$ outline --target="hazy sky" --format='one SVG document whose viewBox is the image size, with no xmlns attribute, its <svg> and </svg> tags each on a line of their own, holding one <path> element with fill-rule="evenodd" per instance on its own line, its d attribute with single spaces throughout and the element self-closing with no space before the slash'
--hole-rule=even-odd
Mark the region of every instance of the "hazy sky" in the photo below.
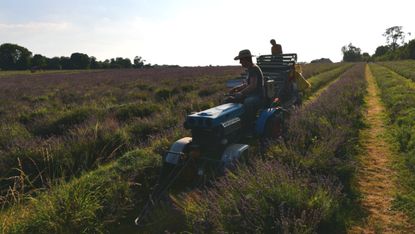
<svg viewBox="0 0 415 234">
<path fill-rule="evenodd" d="M 132 59 L 137 55 L 141 56 L 149 63 L 155 64 L 202 65 L 238 65 L 233 59 L 241 49 L 250 49 L 254 55 L 270 54 L 270 39 L 274 37 L 286 53 L 297 53 L 300 61 L 308 62 L 313 59 L 328 58 L 336 62 L 342 60 L 341 47 L 350 43 L 373 55 L 377 46 L 385 44 L 385 39 L 382 35 L 386 28 L 393 26 L 403 26 L 403 31 L 413 33 L 406 39 L 413 39 L 415 35 L 415 2 L 411 0 L 378 1 L 352 0 L 345 1 L 333 0 L 286 0 L 282 1 L 272 0 L 137 0 L 73 0 L 69 1 L 47 0 L 0 0 L 0 43 L 14 43 L 26 47 L 35 54 L 39 53 L 48 57 L 59 56 L 69 56 L 74 52 L 86 53 L 90 56 L 95 56 L 99 60 L 116 57 L 127 57 Z"/>
</svg>

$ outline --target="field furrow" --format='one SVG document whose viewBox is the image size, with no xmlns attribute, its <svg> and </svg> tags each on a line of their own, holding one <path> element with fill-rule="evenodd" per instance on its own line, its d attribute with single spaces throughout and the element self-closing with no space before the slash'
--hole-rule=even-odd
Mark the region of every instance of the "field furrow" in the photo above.
<svg viewBox="0 0 415 234">
<path fill-rule="evenodd" d="M 371 68 L 380 89 L 380 96 L 386 108 L 389 123 L 387 135 L 399 154 L 394 159 L 394 169 L 396 167 L 399 184 L 398 190 L 393 201 L 394 208 L 398 209 L 404 212 L 413 220 L 415 220 L 415 176 L 414 172 L 415 164 L 415 91 L 415 84 L 413 81 L 401 76 L 385 67 L 373 64 Z"/>
<path fill-rule="evenodd" d="M 393 210 L 393 202 L 395 194 L 397 190 L 397 182 L 396 172 L 392 164 L 393 158 L 396 154 L 389 143 L 384 137 L 387 130 L 384 117 L 386 113 L 383 105 L 380 100 L 378 87 L 374 78 L 367 64 L 366 66 L 366 77 L 368 85 L 368 93 L 366 99 L 366 106 L 367 108 L 364 120 L 367 127 L 360 132 L 360 139 L 362 147 L 362 152 L 358 159 L 360 161 L 357 179 L 358 188 L 362 195 L 362 206 L 368 213 L 363 224 L 359 227 L 355 227 L 351 228 L 350 233 L 407 233 L 415 228 L 408 223 L 408 218 L 400 211 Z"/>
</svg>

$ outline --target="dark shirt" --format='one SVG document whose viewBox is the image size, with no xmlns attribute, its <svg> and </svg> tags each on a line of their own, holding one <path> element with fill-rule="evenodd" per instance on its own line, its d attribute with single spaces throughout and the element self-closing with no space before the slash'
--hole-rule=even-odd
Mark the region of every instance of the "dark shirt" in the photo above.
<svg viewBox="0 0 415 234">
<path fill-rule="evenodd" d="M 247 95 L 257 95 L 261 98 L 265 97 L 264 86 L 264 77 L 262 72 L 260 68 L 255 64 L 253 66 L 248 68 L 247 71 L 248 75 L 247 76 L 247 83 L 250 84 L 250 77 L 254 76 L 258 79 L 257 82 L 257 86 L 254 92 Z"/>
</svg>

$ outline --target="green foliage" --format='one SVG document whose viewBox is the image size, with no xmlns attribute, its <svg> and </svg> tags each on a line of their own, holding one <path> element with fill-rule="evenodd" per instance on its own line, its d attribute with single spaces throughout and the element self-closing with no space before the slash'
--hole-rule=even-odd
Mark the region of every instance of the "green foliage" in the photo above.
<svg viewBox="0 0 415 234">
<path fill-rule="evenodd" d="M 375 54 L 373 56 L 379 57 L 384 55 L 389 51 L 389 47 L 387 46 L 378 46 L 376 49 Z"/>
<path fill-rule="evenodd" d="M 36 198 L 32 198 L 28 203 L 24 205 L 0 214 L 0 216 L 3 221 L 0 225 L 0 229 L 9 233 L 88 233 L 103 232 L 105 227 L 105 223 L 124 214 L 131 203 L 133 198 L 130 188 L 129 181 L 133 178 L 137 178 L 140 183 L 140 189 L 144 194 L 148 194 L 151 187 L 154 183 L 160 162 L 160 157 L 149 150 L 136 150 L 127 153 L 116 162 L 90 173 L 85 174 L 82 178 L 72 180 L 70 183 L 55 186 L 50 192 Z M 140 199 L 145 200 L 146 196 Z"/>
<path fill-rule="evenodd" d="M 404 43 L 405 34 L 402 30 L 402 26 L 392 26 L 394 27 L 387 28 L 384 34 L 382 35 L 386 37 L 386 41 L 393 52 L 399 45 L 396 41 L 401 40 L 402 43 Z"/>
<path fill-rule="evenodd" d="M 73 69 L 88 69 L 90 66 L 90 60 L 88 55 L 87 54 L 79 53 L 72 53 L 70 57 L 70 61 Z"/>
<path fill-rule="evenodd" d="M 362 61 L 361 49 L 352 45 L 352 43 L 351 43 L 347 46 L 343 46 L 341 50 L 343 54 L 343 62 L 355 62 Z"/>
<path fill-rule="evenodd" d="M 191 85 L 185 85 L 181 86 L 181 90 L 186 93 L 187 92 L 189 92 L 196 89 L 196 87 L 194 87 L 194 86 L 190 84 Z"/>
<path fill-rule="evenodd" d="M 181 197 L 175 200 L 183 209 L 187 218 L 189 227 L 194 231 L 200 231 L 206 233 L 215 232 L 244 233 L 313 233 L 320 220 L 328 220 L 339 206 L 339 202 L 336 198 L 338 190 L 332 191 L 329 185 L 305 172 L 294 171 L 277 163 L 267 162 L 256 162 L 252 169 L 242 167 L 234 173 L 230 173 L 227 177 L 217 183 L 211 191 L 197 191 L 188 196 Z M 310 183 L 314 184 L 313 188 L 304 186 Z"/>
<path fill-rule="evenodd" d="M 135 56 L 133 61 L 135 69 L 136 68 L 143 68 L 144 64 L 145 59 L 144 61 L 141 56 Z"/>
<path fill-rule="evenodd" d="M 14 44 L 7 43 L 0 45 L 0 70 L 24 70 L 33 68 L 33 73 L 37 69 L 49 69 L 53 70 L 68 69 L 82 69 L 121 68 L 135 68 L 152 67 L 148 64 L 144 65 L 144 60 L 139 56 L 134 57 L 134 67 L 129 58 L 121 58 L 123 57 L 112 58 L 111 60 L 99 61 L 93 56 L 90 57 L 86 54 L 76 52 L 72 53 L 70 57 L 65 56 L 49 58 L 39 54 L 35 54 L 32 59 L 32 53 L 27 49 L 21 46 Z"/>
<path fill-rule="evenodd" d="M 178 92 L 177 90 L 173 90 L 168 88 L 158 88 L 155 92 L 155 96 L 157 100 L 162 101 L 164 101 L 170 98 L 176 93 Z"/>
<path fill-rule="evenodd" d="M 27 130 L 25 127 L 18 123 L 2 123 L 0 126 L 0 148 L 7 148 L 12 146 L 14 142 L 23 141 L 29 139 L 30 139 L 31 135 Z"/>
<path fill-rule="evenodd" d="M 47 58 L 39 54 L 35 54 L 32 59 L 32 66 L 34 66 L 40 68 L 46 68 L 47 64 Z"/>
<path fill-rule="evenodd" d="M 129 104 L 123 105 L 118 108 L 115 113 L 116 118 L 120 121 L 125 121 L 135 117 L 141 117 L 139 118 L 147 117 L 151 116 L 154 113 L 160 111 L 160 106 L 156 104 L 152 103 L 139 103 L 135 104 Z"/>
<path fill-rule="evenodd" d="M 61 116 L 51 121 L 51 122 L 47 121 L 39 125 L 35 126 L 33 131 L 35 135 L 44 136 L 56 135 L 60 135 L 72 127 L 76 125 L 80 124 L 85 121 L 91 116 L 94 111 L 93 109 L 85 108 L 78 108 L 80 109 L 75 109 L 62 114 Z"/>
<path fill-rule="evenodd" d="M 401 153 L 402 159 L 397 161 L 404 161 L 396 167 L 399 169 L 399 181 L 404 186 L 403 193 L 398 194 L 395 204 L 398 208 L 406 212 L 410 217 L 415 218 L 415 213 L 413 207 L 415 207 L 415 174 L 414 176 L 415 167 L 415 95 L 414 97 L 415 87 L 413 81 L 407 79 L 381 66 L 373 64 L 371 67 L 373 74 L 376 79 L 381 90 L 381 97 L 389 113 L 389 118 L 391 122 L 390 130 L 389 134 L 393 137 L 393 141 L 397 143 L 398 149 Z"/>
<path fill-rule="evenodd" d="M 30 67 L 30 61 L 32 53 L 27 49 L 21 46 L 14 44 L 7 43 L 0 45 L 0 69 L 5 70 L 22 70 L 26 69 Z"/>
<path fill-rule="evenodd" d="M 409 41 L 407 45 L 408 54 L 408 58 L 411 59 L 415 59 L 415 39 L 414 39 L 410 41 Z"/>
<path fill-rule="evenodd" d="M 104 225 L 103 221 L 110 218 L 120 212 L 123 212 L 122 208 L 130 198 L 127 182 L 115 173 L 114 169 L 108 168 L 102 168 L 93 173 L 90 173 L 79 180 L 75 180 L 68 184 L 56 187 L 50 193 L 35 199 L 31 200 L 27 206 L 20 209 L 26 209 L 30 207 L 30 212 L 21 218 L 18 223 L 8 228 L 8 233 L 89 233 L 102 232 Z"/>
<path fill-rule="evenodd" d="M 400 61 L 395 61 L 383 62 L 379 62 L 379 64 L 380 64 L 387 67 L 397 73 L 405 77 L 414 81 L 415 81 L 415 69 L 412 68 L 415 66 L 415 60 L 402 60 Z"/>
<path fill-rule="evenodd" d="M 402 30 L 402 26 L 392 26 L 394 27 L 387 28 L 384 34 L 382 35 L 386 37 L 387 46 L 381 46 L 377 47 L 375 54 L 373 56 L 375 61 L 385 61 L 396 60 L 415 59 L 415 39 L 414 39 L 405 44 L 405 34 Z M 401 41 L 401 45 L 397 42 L 400 40 Z"/>
<path fill-rule="evenodd" d="M 131 135 L 133 141 L 137 141 L 138 142 L 143 141 L 148 139 L 148 137 L 152 135 L 160 132 L 164 129 L 168 129 L 178 124 L 178 120 L 177 117 L 173 116 L 166 115 L 164 118 L 145 119 L 134 122 L 128 127 L 128 131 Z"/>
</svg>

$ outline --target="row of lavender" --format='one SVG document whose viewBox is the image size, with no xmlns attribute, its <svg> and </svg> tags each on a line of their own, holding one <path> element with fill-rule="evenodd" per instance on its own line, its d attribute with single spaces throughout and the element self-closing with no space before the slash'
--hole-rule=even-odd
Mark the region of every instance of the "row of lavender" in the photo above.
<svg viewBox="0 0 415 234">
<path fill-rule="evenodd" d="M 409 215 L 413 220 L 415 217 L 415 82 L 407 77 L 403 77 L 388 69 L 391 66 L 383 67 L 372 63 L 370 67 L 381 91 L 381 97 L 389 114 L 390 126 L 388 134 L 393 136 L 393 142 L 395 142 L 402 157 L 398 160 L 403 162 L 396 167 L 400 171 L 399 180 L 399 184 L 404 187 L 395 200 L 395 204 Z M 405 72 L 415 74 L 415 68 L 407 66 Z M 384 66 L 386 63 L 382 63 Z"/>
<path fill-rule="evenodd" d="M 156 136 L 165 129 L 180 125 L 186 113 L 201 110 L 216 104 L 225 90 L 225 81 L 237 76 L 243 70 L 239 67 L 203 67 L 199 68 L 174 68 L 131 70 L 118 70 L 54 74 L 16 75 L 0 79 L 0 175 L 0 204 L 3 205 L 13 199 L 10 195 L 14 193 L 32 193 L 41 188 L 47 188 L 60 179 L 70 179 L 109 161 L 119 157 L 129 150 L 146 145 L 146 139 Z M 302 67 L 306 74 L 315 74 L 343 65 L 341 64 L 329 64 L 322 66 L 306 65 Z M 190 100 L 182 103 L 181 100 Z"/>
<path fill-rule="evenodd" d="M 40 188 L 47 188 L 63 178 L 70 179 L 119 157 L 129 150 L 147 145 L 146 139 L 159 134 L 164 130 L 181 124 L 183 116 L 191 110 L 200 110 L 213 105 L 219 99 L 226 80 L 238 75 L 242 69 L 235 67 L 196 68 L 156 69 L 139 71 L 133 70 L 76 73 L 72 74 L 45 74 L 41 76 L 17 76 L 0 79 L 0 179 L 0 205 L 10 202 L 17 193 L 29 194 L 35 192 Z M 188 102 L 181 102 L 181 100 L 192 100 Z M 179 78 L 183 82 L 176 82 Z"/>
<path fill-rule="evenodd" d="M 366 83 L 364 77 L 364 65 L 359 64 L 341 76 L 340 80 L 328 88 L 317 100 L 294 113 L 290 119 L 287 139 L 270 147 L 266 160 L 258 160 L 251 166 L 243 166 L 236 172 L 217 182 L 213 188 L 193 192 L 183 195 L 176 201 L 185 216 L 187 228 L 195 232 L 222 233 L 311 233 L 325 231 L 337 232 L 343 231 L 350 215 L 349 205 L 356 195 L 352 185 L 355 168 L 354 160 L 359 130 L 362 126 L 362 112 L 363 100 L 366 90 Z"/>
<path fill-rule="evenodd" d="M 383 62 L 379 62 L 380 65 L 387 67 L 400 75 L 412 80 L 413 81 L 415 81 L 415 71 L 414 66 L 415 68 L 415 60 L 403 60 L 399 61 L 393 61 Z"/>
<path fill-rule="evenodd" d="M 51 181 L 42 173 L 40 180 L 45 180 L 52 187 L 45 190 L 35 190 L 31 196 L 19 196 L 20 191 L 10 190 L 10 198 L 15 199 L 4 207 L 0 215 L 0 228 L 3 232 L 20 233 L 30 232 L 34 233 L 88 230 L 93 232 L 105 229 L 104 222 L 118 219 L 131 205 L 145 201 L 158 173 L 159 154 L 167 150 L 171 142 L 185 134 L 182 128 L 175 126 L 171 128 L 157 126 L 162 121 L 174 119 L 173 125 L 182 122 L 179 117 L 191 110 L 203 109 L 218 102 L 223 89 L 225 80 L 232 77 L 233 69 L 227 71 L 222 68 L 212 68 L 201 71 L 196 69 L 168 71 L 157 71 L 162 74 L 139 77 L 137 73 L 126 71 L 89 75 L 76 74 L 65 77 L 55 77 L 51 75 L 46 83 L 40 77 L 33 80 L 32 86 L 37 84 L 30 90 L 30 78 L 20 77 L 16 80 L 4 80 L 9 87 L 28 89 L 25 97 L 8 95 L 10 102 L 7 106 L 11 109 L 13 104 L 23 107 L 27 105 L 47 109 L 43 116 L 28 116 L 30 121 L 46 118 L 56 113 L 53 108 L 63 100 L 59 95 L 79 91 L 79 96 L 64 106 L 65 111 L 76 111 L 77 105 L 98 107 L 98 111 L 86 112 L 93 113 L 92 117 L 88 115 L 80 122 L 70 122 L 71 118 L 62 118 L 69 121 L 69 125 L 63 124 L 63 129 L 50 137 L 48 135 L 37 137 L 36 142 L 44 141 L 51 146 L 44 151 L 50 165 L 36 164 L 36 169 L 43 172 L 45 168 L 60 166 L 58 159 L 65 162 L 64 158 L 51 157 L 55 154 L 53 142 L 64 144 L 61 153 L 65 149 L 73 149 L 71 142 L 78 143 L 83 147 L 78 148 L 79 163 L 88 162 L 83 153 L 103 153 L 110 145 L 98 145 L 100 139 L 119 135 L 127 143 L 134 138 L 130 131 L 139 133 L 147 131 L 151 144 L 128 144 L 125 150 L 135 146 L 139 148 L 104 166 L 99 166 L 99 163 L 85 169 L 98 167 L 98 169 L 76 178 L 71 177 L 70 183 Z M 163 103 L 160 114 L 151 113 L 146 117 L 141 117 L 141 104 L 152 102 L 159 106 Z M 28 186 L 35 186 L 24 175 L 15 177 L 23 194 Z M 21 119 L 21 115 L 14 116 L 4 109 L 3 116 L 10 122 Z M 32 152 L 29 146 L 24 144 L 18 147 L 26 152 Z M 29 144 L 36 150 L 44 149 L 42 144 Z M 106 100 L 110 97 L 110 102 L 96 103 L 102 97 Z M 18 140 L 6 144 L 12 146 L 23 141 Z M 137 99 L 147 98 L 149 102 L 137 102 Z M 109 150 L 112 159 L 118 157 Z M 120 106 L 118 102 L 132 102 Z M 167 76 L 171 73 L 178 79 Z M 159 87 L 155 89 L 155 79 Z M 192 100 L 184 103 L 180 100 Z M 71 165 L 70 156 L 67 161 Z M 46 94 L 52 91 L 55 94 Z M 89 146 L 93 147 L 91 152 Z"/>
</svg>

